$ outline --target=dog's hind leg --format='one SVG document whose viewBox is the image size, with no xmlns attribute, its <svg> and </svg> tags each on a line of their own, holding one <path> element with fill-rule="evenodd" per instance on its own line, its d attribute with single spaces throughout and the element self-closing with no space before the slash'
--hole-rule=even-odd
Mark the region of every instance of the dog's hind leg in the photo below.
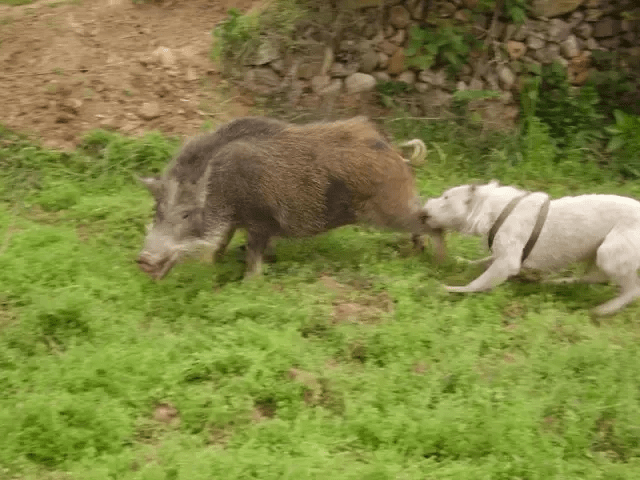
<svg viewBox="0 0 640 480">
<path fill-rule="evenodd" d="M 610 276 L 599 268 L 594 260 L 589 266 L 585 274 L 579 277 L 564 277 L 552 279 L 546 279 L 541 283 L 554 284 L 558 285 L 563 284 L 573 284 L 577 283 L 594 284 L 608 283 L 610 280 Z"/>
<path fill-rule="evenodd" d="M 638 269 L 640 269 L 640 228 L 631 228 L 626 227 L 612 229 L 598 249 L 596 259 L 596 266 L 613 281 L 621 287 L 619 296 L 595 308 L 592 313 L 599 316 L 609 315 L 617 312 L 640 296 L 640 278 L 638 278 Z"/>
</svg>

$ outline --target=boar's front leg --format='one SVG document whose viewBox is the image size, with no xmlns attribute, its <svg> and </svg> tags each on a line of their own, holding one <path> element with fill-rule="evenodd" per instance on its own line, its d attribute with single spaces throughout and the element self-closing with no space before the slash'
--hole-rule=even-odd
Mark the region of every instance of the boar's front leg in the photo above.
<svg viewBox="0 0 640 480">
<path fill-rule="evenodd" d="M 245 278 L 261 275 L 262 271 L 263 259 L 265 251 L 270 241 L 270 234 L 263 232 L 248 231 L 246 265 Z"/>
<path fill-rule="evenodd" d="M 225 252 L 235 233 L 236 229 L 235 227 L 231 227 L 228 231 L 223 238 L 217 251 L 214 253 L 213 258 L 216 262 L 220 261 L 224 255 Z"/>
</svg>

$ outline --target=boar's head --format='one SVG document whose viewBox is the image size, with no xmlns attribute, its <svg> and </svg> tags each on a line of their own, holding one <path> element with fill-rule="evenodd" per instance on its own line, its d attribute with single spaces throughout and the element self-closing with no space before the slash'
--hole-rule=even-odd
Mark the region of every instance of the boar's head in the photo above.
<svg viewBox="0 0 640 480">
<path fill-rule="evenodd" d="M 157 280 L 162 279 L 181 258 L 194 253 L 201 247 L 207 244 L 205 240 L 204 216 L 202 204 L 198 197 L 197 184 L 185 185 L 172 178 L 145 177 L 139 179 L 150 191 L 155 200 L 155 214 L 152 224 L 148 226 L 144 246 L 137 259 L 137 263 L 141 270 Z"/>
</svg>

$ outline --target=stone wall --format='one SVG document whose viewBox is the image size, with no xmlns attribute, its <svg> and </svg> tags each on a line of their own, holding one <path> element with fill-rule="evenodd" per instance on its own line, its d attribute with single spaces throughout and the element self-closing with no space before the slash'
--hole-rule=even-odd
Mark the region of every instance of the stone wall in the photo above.
<svg viewBox="0 0 640 480">
<path fill-rule="evenodd" d="M 318 19 L 334 14 L 329 27 L 312 21 L 300 25 L 294 39 L 297 51 L 285 53 L 281 43 L 267 36 L 255 51 L 243 59 L 245 69 L 243 84 L 256 93 L 268 95 L 286 91 L 292 103 L 303 102 L 312 107 L 332 105 L 338 100 L 342 103 L 349 97 L 364 101 L 364 95 L 374 90 L 377 82 L 393 80 L 410 84 L 414 100 L 409 106 L 415 115 L 429 115 L 446 108 L 456 90 L 497 90 L 503 92 L 493 105 L 505 107 L 494 112 L 498 123 L 515 118 L 517 114 L 516 99 L 524 73 L 535 72 L 544 64 L 558 62 L 566 68 L 571 83 L 578 86 L 586 82 L 592 69 L 592 52 L 600 50 L 619 52 L 630 69 L 638 69 L 640 62 L 640 5 L 632 0 L 532 0 L 528 19 L 521 25 L 511 23 L 499 12 L 478 12 L 478 0 L 343 0 L 319 13 Z M 434 28 L 441 22 L 464 27 L 487 48 L 472 51 L 467 61 L 453 78 L 441 67 L 423 70 L 408 66 L 406 54 L 410 27 L 415 25 L 425 28 Z"/>
</svg>

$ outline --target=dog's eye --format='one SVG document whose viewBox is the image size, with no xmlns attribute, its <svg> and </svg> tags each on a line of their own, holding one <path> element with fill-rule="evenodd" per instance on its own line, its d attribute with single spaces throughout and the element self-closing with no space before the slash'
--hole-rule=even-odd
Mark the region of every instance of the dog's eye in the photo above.
<svg viewBox="0 0 640 480">
<path fill-rule="evenodd" d="M 186 219 L 190 216 L 190 212 L 186 212 L 182 215 L 182 219 Z"/>
<path fill-rule="evenodd" d="M 449 198 L 448 195 L 445 195 L 444 198 L 445 201 L 448 201 Z"/>
</svg>

